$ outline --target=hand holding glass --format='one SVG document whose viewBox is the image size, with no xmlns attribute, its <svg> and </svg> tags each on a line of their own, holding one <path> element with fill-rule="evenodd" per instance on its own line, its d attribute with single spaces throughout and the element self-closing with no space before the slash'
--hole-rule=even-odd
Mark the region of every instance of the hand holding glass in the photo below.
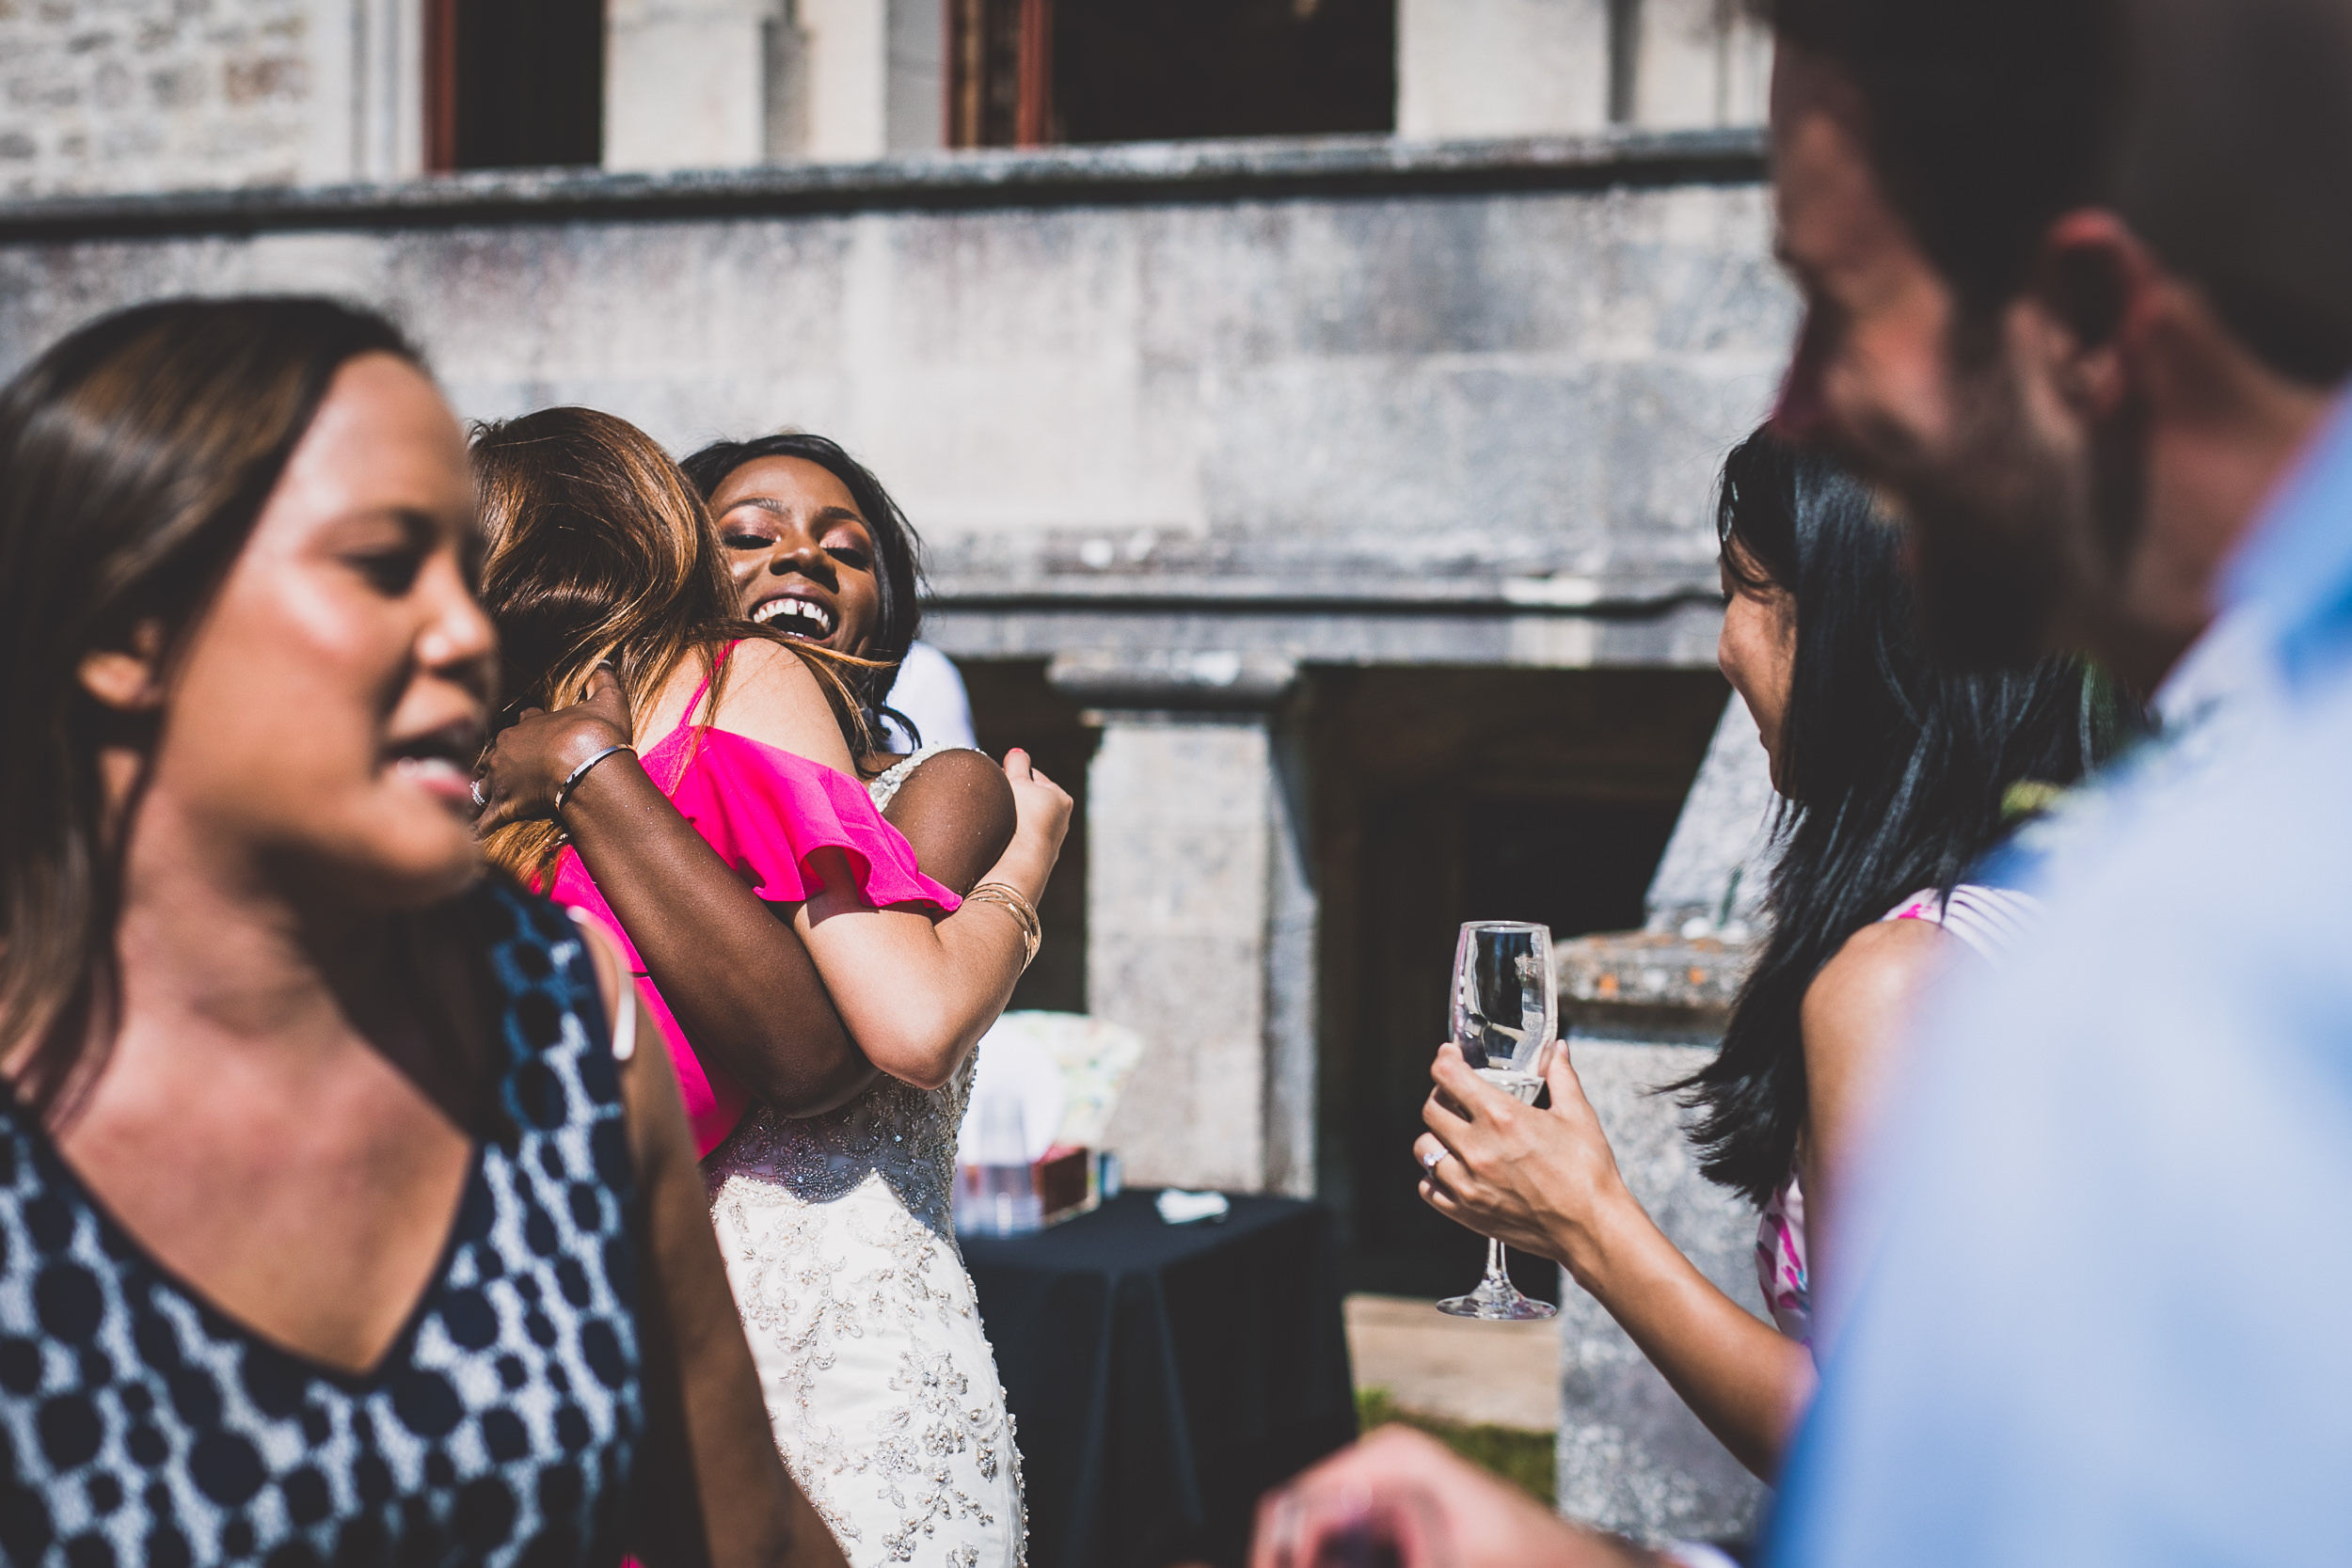
<svg viewBox="0 0 2352 1568">
<path fill-rule="evenodd" d="M 1541 1091 L 1557 1032 L 1557 991 L 1549 929 L 1542 926 L 1512 922 L 1470 922 L 1461 927 L 1453 977 L 1450 1037 L 1480 1078 L 1530 1105 Z M 1489 1239 L 1486 1275 L 1471 1293 L 1438 1302 L 1438 1309 L 1452 1315 L 1492 1320 L 1541 1319 L 1554 1316 L 1556 1307 L 1523 1296 L 1506 1276 L 1502 1243 Z"/>
</svg>

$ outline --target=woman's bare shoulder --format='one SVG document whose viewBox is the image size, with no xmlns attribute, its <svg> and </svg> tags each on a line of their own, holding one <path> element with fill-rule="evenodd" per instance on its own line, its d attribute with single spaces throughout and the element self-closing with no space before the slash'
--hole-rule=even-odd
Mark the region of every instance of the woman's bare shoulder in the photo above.
<svg viewBox="0 0 2352 1568">
<path fill-rule="evenodd" d="M 1922 919 L 1878 920 L 1854 931 L 1819 973 L 1805 993 L 1804 1006 L 1808 1015 L 1818 1007 L 1834 1010 L 1902 1000 L 1947 961 L 1955 950 L 1955 941 L 1933 921 Z"/>
<path fill-rule="evenodd" d="M 1935 923 L 1922 918 L 1875 921 L 1852 933 L 1805 990 L 1800 1020 L 1809 1067 L 1823 1053 L 1844 1054 L 1858 1047 L 1872 1049 L 1903 1025 L 1920 990 L 1960 950 L 1956 942 Z"/>
<path fill-rule="evenodd" d="M 729 656 L 718 712 L 708 721 L 715 727 L 787 751 L 845 772 L 853 770 L 848 745 L 818 675 L 795 649 L 763 639 L 750 638 L 738 644 Z"/>
</svg>

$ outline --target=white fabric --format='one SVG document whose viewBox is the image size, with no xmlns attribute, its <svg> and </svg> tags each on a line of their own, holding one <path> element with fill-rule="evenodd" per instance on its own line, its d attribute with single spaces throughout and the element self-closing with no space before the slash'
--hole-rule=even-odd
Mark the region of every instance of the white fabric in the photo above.
<svg viewBox="0 0 2352 1568">
<path fill-rule="evenodd" d="M 1025 1518 L 1014 1430 L 951 1224 L 957 1131 L 974 1074 L 975 1055 L 941 1089 L 925 1092 L 885 1076 L 840 1112 L 790 1120 L 756 1105 L 737 1132 L 705 1163 L 713 1219 L 780 1451 L 855 1568 L 908 1563 L 932 1568 L 1012 1568 L 1025 1562 Z"/>
<path fill-rule="evenodd" d="M 1026 1161 L 1041 1161 L 1057 1140 L 1069 1097 L 1058 1064 L 1043 1046 L 1019 1031 L 993 1032 L 981 1040 L 986 1060 L 975 1069 L 974 1083 L 959 1134 L 960 1158 L 966 1164 L 985 1164 L 980 1152 L 983 1108 L 1000 1101 L 1010 1101 L 1018 1107 Z"/>
<path fill-rule="evenodd" d="M 918 641 L 911 645 L 885 701 L 887 705 L 905 715 L 919 730 L 923 747 L 977 747 L 968 695 L 956 665 L 935 646 Z M 911 749 L 911 741 L 898 725 L 884 721 L 892 737 L 892 749 Z"/>
<path fill-rule="evenodd" d="M 969 748 L 927 744 L 900 760 L 868 782 L 866 787 L 878 810 L 886 811 L 904 782 L 924 763 L 944 752 Z"/>
</svg>

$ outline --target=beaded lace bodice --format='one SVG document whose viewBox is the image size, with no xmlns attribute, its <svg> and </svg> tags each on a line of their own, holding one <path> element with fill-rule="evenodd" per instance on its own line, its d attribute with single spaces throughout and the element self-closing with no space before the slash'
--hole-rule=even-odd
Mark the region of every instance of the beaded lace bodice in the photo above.
<svg viewBox="0 0 2352 1568">
<path fill-rule="evenodd" d="M 878 810 L 886 810 L 899 788 L 910 776 L 929 759 L 945 752 L 965 749 L 944 744 L 924 746 L 905 756 L 867 783 L 867 789 Z"/>
<path fill-rule="evenodd" d="M 926 1092 L 885 1075 L 841 1110 L 815 1117 L 785 1118 L 758 1106 L 708 1163 L 715 1191 L 737 1175 L 755 1177 L 776 1191 L 760 1195 L 763 1203 L 787 1197 L 803 1204 L 827 1204 L 846 1197 L 870 1179 L 879 1179 L 911 1217 L 952 1246 L 951 1196 L 957 1135 L 970 1089 L 976 1059 L 968 1056 L 947 1085 Z"/>
<path fill-rule="evenodd" d="M 956 1143 L 976 1065 L 969 1055 L 946 1085 L 928 1092 L 884 1075 L 845 1107 L 823 1116 L 787 1119 L 757 1104 L 705 1165 L 715 1224 L 781 1452 L 856 1568 L 908 1561 L 954 1568 L 1012 1568 L 1024 1560 L 1025 1525 L 1013 1429 L 951 1224 Z M 885 799 L 920 756 L 871 782 L 869 790 Z"/>
</svg>

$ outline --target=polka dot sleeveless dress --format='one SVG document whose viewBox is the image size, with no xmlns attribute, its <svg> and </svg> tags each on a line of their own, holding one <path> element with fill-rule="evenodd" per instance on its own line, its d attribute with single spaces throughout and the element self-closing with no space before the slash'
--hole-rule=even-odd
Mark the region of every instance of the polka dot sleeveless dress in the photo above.
<svg viewBox="0 0 2352 1568">
<path fill-rule="evenodd" d="M 198 1564 L 566 1564 L 617 1560 L 643 1416 L 630 1219 L 636 1197 L 616 1072 L 589 958 L 568 922 L 550 904 L 487 882 L 459 906 L 490 954 L 505 1057 L 496 1094 L 499 1125 L 480 1147 L 439 1271 L 379 1368 L 358 1377 L 274 1347 L 223 1316 L 156 1263 L 95 1204 L 28 1115 L 0 1102 L 0 1558 L 19 1568 L 192 1568 Z"/>
</svg>

